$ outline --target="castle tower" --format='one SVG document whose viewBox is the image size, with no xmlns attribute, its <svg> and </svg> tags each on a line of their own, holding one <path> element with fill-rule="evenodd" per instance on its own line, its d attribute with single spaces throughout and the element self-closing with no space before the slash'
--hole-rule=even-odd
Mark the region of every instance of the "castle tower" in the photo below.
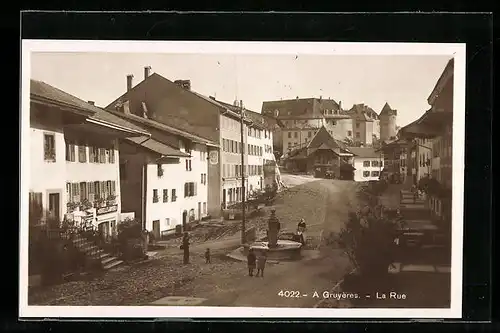
<svg viewBox="0 0 500 333">
<path fill-rule="evenodd" d="M 396 126 L 397 111 L 391 108 L 387 102 L 381 110 L 379 117 L 380 121 L 380 139 L 383 141 L 396 137 L 397 133 Z"/>
</svg>

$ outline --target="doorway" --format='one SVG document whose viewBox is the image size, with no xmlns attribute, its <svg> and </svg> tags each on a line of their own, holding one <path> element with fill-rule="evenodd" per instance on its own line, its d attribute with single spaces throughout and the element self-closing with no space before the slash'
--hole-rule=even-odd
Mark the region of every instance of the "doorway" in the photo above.
<svg viewBox="0 0 500 333">
<path fill-rule="evenodd" d="M 98 225 L 98 229 L 100 236 L 101 234 L 102 239 L 104 242 L 108 242 L 110 235 L 110 223 L 108 222 L 103 222 Z"/>
<path fill-rule="evenodd" d="M 153 233 L 155 240 L 156 240 L 160 239 L 161 235 L 160 228 L 160 220 L 154 220 L 153 223 Z"/>
<path fill-rule="evenodd" d="M 51 219 L 55 222 L 59 223 L 61 221 L 60 216 L 60 194 L 58 193 L 49 193 L 48 200 L 48 211 L 50 219 Z"/>
</svg>

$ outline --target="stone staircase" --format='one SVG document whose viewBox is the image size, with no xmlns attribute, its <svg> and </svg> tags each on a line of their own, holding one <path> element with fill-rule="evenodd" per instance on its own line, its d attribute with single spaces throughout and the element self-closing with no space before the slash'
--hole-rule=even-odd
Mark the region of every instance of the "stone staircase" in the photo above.
<svg viewBox="0 0 500 333">
<path fill-rule="evenodd" d="M 84 253 L 86 257 L 90 259 L 99 260 L 104 270 L 109 270 L 123 264 L 123 261 L 114 256 L 107 252 L 106 252 L 92 241 L 87 239 L 81 235 L 77 234 L 73 234 L 72 241 L 74 245 L 80 252 Z"/>
<path fill-rule="evenodd" d="M 401 190 L 400 197 L 400 210 L 406 223 L 405 224 L 406 230 L 403 235 L 405 240 L 406 245 L 411 247 L 418 246 L 422 249 L 427 250 L 442 248 L 446 248 L 449 241 L 449 236 L 441 230 L 432 222 L 430 210 L 428 208 L 424 199 L 418 198 L 415 200 L 412 192 L 408 190 Z"/>
</svg>

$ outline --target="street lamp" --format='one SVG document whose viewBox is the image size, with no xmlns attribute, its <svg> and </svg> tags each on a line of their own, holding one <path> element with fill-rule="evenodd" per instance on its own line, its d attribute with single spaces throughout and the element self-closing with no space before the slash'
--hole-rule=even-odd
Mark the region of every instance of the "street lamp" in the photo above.
<svg viewBox="0 0 500 333">
<path fill-rule="evenodd" d="M 246 237 L 245 233 L 246 229 L 246 210 L 245 203 L 246 205 L 245 182 L 245 154 L 244 131 L 244 110 L 242 100 L 240 100 L 240 119 L 241 153 L 241 180 L 242 202 L 242 208 L 241 243 L 244 244 L 246 243 Z"/>
</svg>

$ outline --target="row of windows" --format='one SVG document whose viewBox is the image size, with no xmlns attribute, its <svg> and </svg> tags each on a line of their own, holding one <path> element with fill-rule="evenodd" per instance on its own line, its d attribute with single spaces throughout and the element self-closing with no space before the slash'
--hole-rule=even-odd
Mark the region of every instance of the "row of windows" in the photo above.
<svg viewBox="0 0 500 333">
<path fill-rule="evenodd" d="M 242 147 L 241 142 L 229 139 L 223 139 L 223 150 L 224 152 L 237 153 L 241 153 L 242 149 Z"/>
<path fill-rule="evenodd" d="M 115 151 L 113 145 L 110 143 L 107 147 L 87 144 L 81 142 L 77 144 L 77 142 L 73 140 L 65 140 L 65 159 L 69 162 L 77 162 L 84 163 L 88 162 L 95 163 L 115 163 Z M 44 160 L 50 162 L 56 162 L 56 153 L 55 134 L 51 133 L 44 133 Z"/>
<path fill-rule="evenodd" d="M 363 171 L 363 177 L 379 177 L 380 173 L 379 171 Z"/>
<path fill-rule="evenodd" d="M 159 202 L 159 198 L 158 189 L 153 189 L 153 203 L 155 203 Z M 169 190 L 167 189 L 163 189 L 163 202 L 169 202 Z M 176 193 L 176 189 L 171 189 L 171 195 L 170 200 L 171 202 L 175 202 L 177 198 Z"/>
<path fill-rule="evenodd" d="M 248 154 L 254 156 L 262 156 L 263 152 L 263 150 L 261 146 L 251 145 L 253 144 L 248 144 Z"/>
<path fill-rule="evenodd" d="M 380 161 L 376 160 L 374 161 L 363 161 L 363 167 L 382 167 L 383 165 L 383 161 Z"/>
<path fill-rule="evenodd" d="M 69 203 L 79 203 L 85 201 L 93 202 L 97 200 L 110 200 L 116 197 L 116 181 L 96 181 L 94 182 L 88 182 L 66 183 L 66 192 Z"/>
<path fill-rule="evenodd" d="M 242 175 L 242 166 L 239 164 L 223 164 L 223 178 L 236 177 L 241 177 Z M 263 169 L 262 165 L 248 165 L 248 176 L 262 175 L 263 171 Z"/>
<path fill-rule="evenodd" d="M 193 197 L 197 195 L 197 183 L 195 182 L 186 182 L 184 185 L 184 197 Z M 158 203 L 160 199 L 158 189 L 153 189 L 153 203 Z M 163 202 L 169 202 L 169 190 L 167 189 L 163 189 Z M 176 193 L 176 189 L 171 189 L 171 196 L 170 200 L 171 202 L 175 202 L 177 198 Z"/>
</svg>

